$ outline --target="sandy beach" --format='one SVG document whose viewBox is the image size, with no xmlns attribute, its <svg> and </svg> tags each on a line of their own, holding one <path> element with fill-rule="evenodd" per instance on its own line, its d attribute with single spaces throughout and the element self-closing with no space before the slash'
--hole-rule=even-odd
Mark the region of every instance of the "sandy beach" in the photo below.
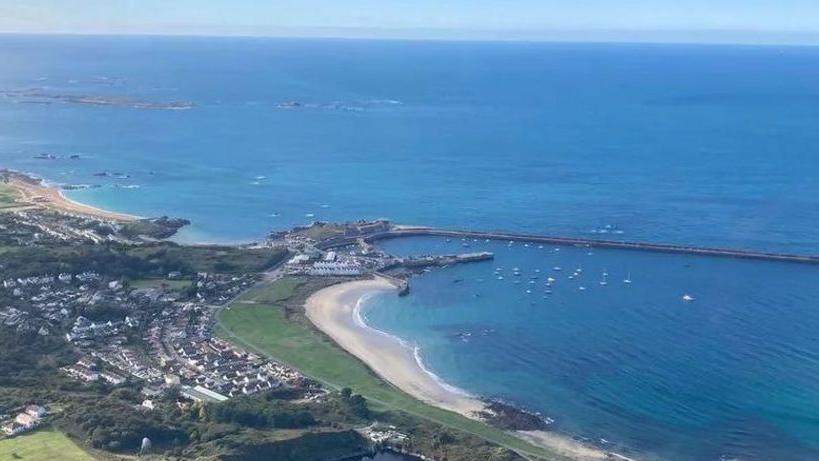
<svg viewBox="0 0 819 461">
<path fill-rule="evenodd" d="M 393 337 L 359 323 L 355 311 L 360 299 L 375 293 L 395 291 L 395 287 L 385 280 L 377 278 L 372 280 L 350 282 L 326 288 L 312 295 L 306 302 L 306 311 L 309 318 L 317 327 L 332 338 L 343 348 L 363 361 L 382 378 L 414 397 L 429 404 L 465 415 L 471 418 L 476 418 L 475 413 L 483 408 L 483 403 L 479 400 L 447 388 L 423 370 L 416 360 L 413 349 Z"/>
<path fill-rule="evenodd" d="M 77 202 L 69 199 L 57 188 L 46 186 L 39 180 L 17 173 L 8 172 L 8 180 L 5 184 L 19 193 L 21 208 L 30 207 L 43 207 L 67 213 L 87 216 L 98 219 L 124 222 L 140 219 L 136 216 L 104 210 Z"/>
<path fill-rule="evenodd" d="M 413 349 L 394 337 L 369 327 L 358 320 L 356 309 L 360 302 L 373 294 L 396 291 L 395 287 L 384 279 L 377 277 L 371 280 L 355 281 L 332 286 L 314 293 L 305 303 L 307 317 L 321 330 L 347 351 L 366 363 L 375 373 L 408 394 L 430 405 L 456 412 L 472 419 L 480 419 L 478 414 L 485 406 L 482 401 L 451 389 L 426 372 L 416 360 Z M 542 431 L 519 431 L 516 435 L 534 444 L 547 448 L 562 456 L 579 461 L 592 461 L 615 458 L 628 459 L 595 447 L 585 445 L 557 433 Z"/>
</svg>

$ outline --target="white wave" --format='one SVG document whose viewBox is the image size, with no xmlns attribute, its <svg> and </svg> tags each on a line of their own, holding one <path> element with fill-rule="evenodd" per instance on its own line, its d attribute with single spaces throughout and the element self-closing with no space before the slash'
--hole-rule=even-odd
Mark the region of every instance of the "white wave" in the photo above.
<svg viewBox="0 0 819 461">
<path fill-rule="evenodd" d="M 403 105 L 403 102 L 399 100 L 389 99 L 373 99 L 367 102 L 374 104 L 397 105 Z"/>
<path fill-rule="evenodd" d="M 420 347 L 416 345 L 413 349 L 413 355 L 420 369 L 434 380 L 438 384 L 443 388 L 450 392 L 472 398 L 475 398 L 476 396 L 460 388 L 450 384 L 445 381 L 438 375 L 429 369 L 424 363 L 420 354 Z"/>
<path fill-rule="evenodd" d="M 362 309 L 365 303 L 377 295 L 379 293 L 369 293 L 360 297 L 353 310 L 353 315 L 355 324 L 362 328 L 376 333 L 385 336 L 398 343 L 412 353 L 418 367 L 444 389 L 449 392 L 471 398 L 477 398 L 475 395 L 465 390 L 450 384 L 445 381 L 425 365 L 421 356 L 421 350 L 418 345 L 410 343 L 404 339 L 368 325 L 362 313 Z"/>
</svg>

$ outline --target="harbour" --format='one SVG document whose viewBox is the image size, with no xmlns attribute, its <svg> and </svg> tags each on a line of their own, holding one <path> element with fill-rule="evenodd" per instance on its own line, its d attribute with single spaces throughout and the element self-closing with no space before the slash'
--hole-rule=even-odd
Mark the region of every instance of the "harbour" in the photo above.
<svg viewBox="0 0 819 461">
<path fill-rule="evenodd" d="M 778 253 L 726 248 L 717 248 L 645 242 L 594 239 L 578 237 L 568 237 L 502 232 L 458 230 L 453 230 L 425 227 L 394 226 L 390 230 L 369 235 L 364 238 L 368 242 L 415 236 L 435 236 L 439 237 L 522 242 L 593 248 L 607 248 L 718 257 L 749 259 L 810 264 L 819 264 L 819 256 Z"/>
</svg>

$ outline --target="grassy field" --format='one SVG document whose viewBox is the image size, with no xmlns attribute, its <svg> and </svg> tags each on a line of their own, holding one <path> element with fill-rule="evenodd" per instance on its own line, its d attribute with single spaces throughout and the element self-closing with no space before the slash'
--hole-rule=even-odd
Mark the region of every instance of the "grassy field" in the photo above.
<svg viewBox="0 0 819 461">
<path fill-rule="evenodd" d="M 16 191 L 0 181 L 0 210 L 11 207 L 20 206 L 15 201 L 19 196 Z"/>
<path fill-rule="evenodd" d="M 301 322 L 287 319 L 282 304 L 293 297 L 299 282 L 293 279 L 283 279 L 266 285 L 261 285 L 247 292 L 232 303 L 229 309 L 221 311 L 218 317 L 220 335 L 244 347 L 277 359 L 332 387 L 349 387 L 383 409 L 396 409 L 473 434 L 526 455 L 551 459 L 560 459 L 553 454 L 500 430 L 451 412 L 426 405 L 385 382 L 375 375 L 360 361 L 344 351 L 323 335 Z"/>
<path fill-rule="evenodd" d="M 7 439 L 0 440 L 0 461 L 50 461 L 54 460 L 67 461 L 90 461 L 94 459 L 60 432 L 45 429 Z"/>
<path fill-rule="evenodd" d="M 131 287 L 135 289 L 152 288 L 161 288 L 176 292 L 181 291 L 191 286 L 193 282 L 190 280 L 184 280 L 178 279 L 172 280 L 156 278 L 148 278 L 144 279 L 136 279 L 129 282 Z M 0 252 L 2 252 L 2 247 L 0 247 Z"/>
</svg>

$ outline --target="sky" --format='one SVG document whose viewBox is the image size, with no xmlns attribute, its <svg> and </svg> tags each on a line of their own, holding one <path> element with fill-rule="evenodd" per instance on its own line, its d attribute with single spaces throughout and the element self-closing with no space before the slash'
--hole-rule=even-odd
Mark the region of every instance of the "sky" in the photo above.
<svg viewBox="0 0 819 461">
<path fill-rule="evenodd" d="M 295 36 L 324 37 L 510 40 L 701 42 L 819 44 L 819 0 L 267 0 L 0 0 L 0 33 L 142 34 L 186 35 Z"/>
</svg>

